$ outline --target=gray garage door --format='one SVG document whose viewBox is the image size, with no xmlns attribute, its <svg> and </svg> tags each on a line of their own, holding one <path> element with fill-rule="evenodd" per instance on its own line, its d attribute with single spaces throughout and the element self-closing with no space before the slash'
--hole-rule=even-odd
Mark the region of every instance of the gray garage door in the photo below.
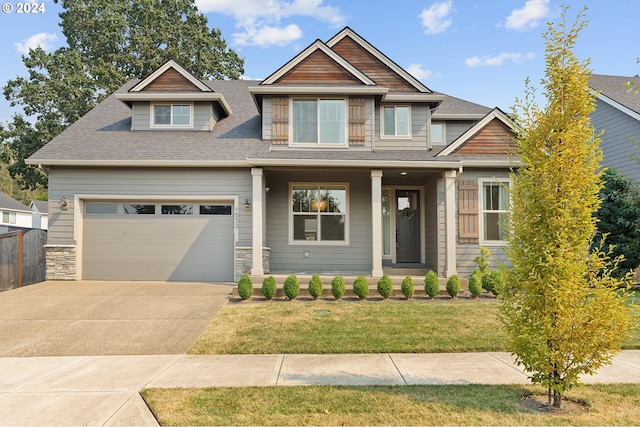
<svg viewBox="0 0 640 427">
<path fill-rule="evenodd" d="M 178 281 L 233 281 L 234 241 L 232 203 L 180 202 L 86 202 L 84 206 L 82 278 L 92 280 L 155 280 Z"/>
</svg>

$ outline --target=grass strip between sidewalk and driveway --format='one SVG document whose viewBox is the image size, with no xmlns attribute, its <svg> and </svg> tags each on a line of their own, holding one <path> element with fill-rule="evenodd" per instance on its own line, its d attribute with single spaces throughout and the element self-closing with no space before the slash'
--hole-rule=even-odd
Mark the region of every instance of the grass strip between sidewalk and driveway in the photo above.
<svg viewBox="0 0 640 427">
<path fill-rule="evenodd" d="M 283 301 L 234 302 L 227 304 L 209 325 L 190 350 L 189 354 L 304 354 L 387 353 L 430 353 L 506 351 L 506 338 L 498 319 L 499 301 L 490 297 L 473 300 L 460 298 L 455 300 L 443 298 L 434 300 L 417 299 L 411 300 L 359 301 L 355 300 Z M 623 349 L 640 349 L 640 329 L 632 331 L 632 337 L 623 344 Z M 636 324 L 640 323 L 640 307 L 634 307 L 632 313 Z"/>
<path fill-rule="evenodd" d="M 541 387 L 526 386 L 435 385 L 431 386 L 373 386 L 357 387 L 349 386 L 268 387 L 190 389 L 148 389 L 140 392 L 161 425 L 387 425 L 391 426 L 426 425 L 637 425 L 640 402 L 640 385 L 602 385 L 581 387 L 568 393 L 567 397 L 573 404 L 563 404 L 564 409 L 552 414 L 531 405 L 532 394 L 544 394 Z"/>
</svg>

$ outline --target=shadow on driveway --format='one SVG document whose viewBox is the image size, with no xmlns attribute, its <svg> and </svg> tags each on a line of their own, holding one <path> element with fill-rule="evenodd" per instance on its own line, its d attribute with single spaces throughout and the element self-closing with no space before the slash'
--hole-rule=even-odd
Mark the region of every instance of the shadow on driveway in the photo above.
<svg viewBox="0 0 640 427">
<path fill-rule="evenodd" d="M 0 293 L 0 356 L 69 356 L 185 354 L 204 329 L 226 303 L 235 284 L 156 282 L 49 281 L 48 281 Z"/>
</svg>

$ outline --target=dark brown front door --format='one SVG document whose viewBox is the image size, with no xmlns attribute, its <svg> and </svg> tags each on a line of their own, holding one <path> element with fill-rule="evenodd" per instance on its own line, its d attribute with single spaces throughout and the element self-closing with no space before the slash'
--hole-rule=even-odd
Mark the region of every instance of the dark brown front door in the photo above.
<svg viewBox="0 0 640 427">
<path fill-rule="evenodd" d="M 419 190 L 396 190 L 396 263 L 420 263 L 420 223 L 419 194 Z"/>
</svg>

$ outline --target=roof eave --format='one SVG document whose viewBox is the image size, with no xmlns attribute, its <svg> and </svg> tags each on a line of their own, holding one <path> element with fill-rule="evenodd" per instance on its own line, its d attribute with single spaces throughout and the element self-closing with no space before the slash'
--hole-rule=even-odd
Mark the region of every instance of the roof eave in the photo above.
<svg viewBox="0 0 640 427">
<path fill-rule="evenodd" d="M 124 93 L 116 93 L 114 97 L 130 106 L 134 102 L 152 102 L 157 101 L 163 102 L 173 101 L 171 102 L 180 101 L 184 102 L 207 101 L 218 102 L 228 116 L 234 114 L 225 98 L 221 93 L 213 92 L 126 92 Z"/>
</svg>

